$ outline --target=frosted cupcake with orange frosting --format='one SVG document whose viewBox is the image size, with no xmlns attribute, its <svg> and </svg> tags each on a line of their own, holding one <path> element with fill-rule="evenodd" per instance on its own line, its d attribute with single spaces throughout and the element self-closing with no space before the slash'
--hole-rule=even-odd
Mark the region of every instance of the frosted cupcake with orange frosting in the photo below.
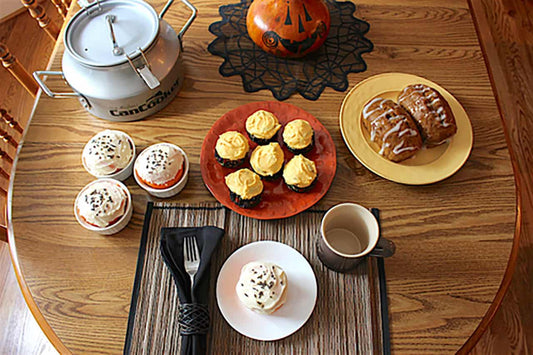
<svg viewBox="0 0 533 355">
<path fill-rule="evenodd" d="M 245 127 L 248 134 L 251 139 L 256 143 L 260 145 L 264 145 L 270 143 L 276 139 L 276 135 L 281 126 L 279 123 L 278 118 L 272 113 L 268 111 L 262 110 L 258 110 L 247 118 L 245 123 Z"/>
<path fill-rule="evenodd" d="M 215 158 L 222 166 L 230 168 L 235 168 L 243 164 L 249 149 L 248 141 L 244 135 L 236 131 L 229 131 L 220 135 L 215 146 Z"/>
<path fill-rule="evenodd" d="M 284 154 L 282 149 L 277 142 L 273 142 L 266 145 L 260 145 L 255 148 L 250 157 L 250 164 L 254 172 L 258 174 L 262 179 L 269 180 L 273 180 L 280 177 L 282 173 L 282 169 L 284 161 Z"/>
<path fill-rule="evenodd" d="M 286 164 L 283 173 L 283 177 L 286 184 L 290 189 L 296 192 L 307 192 L 313 188 L 318 176 L 316 165 L 312 160 L 306 158 L 302 155 L 296 155 Z"/>
<path fill-rule="evenodd" d="M 287 147 L 290 152 L 296 155 L 305 154 L 312 150 L 314 143 L 314 132 L 311 125 L 305 120 L 301 119 L 297 119 L 288 123 L 285 127 L 282 135 L 283 141 Z"/>
<path fill-rule="evenodd" d="M 226 176 L 225 181 L 230 193 L 230 198 L 237 206 L 244 208 L 252 208 L 256 206 L 260 203 L 263 190 L 263 184 L 259 175 L 250 170 L 245 168 L 246 169 L 241 169 Z"/>
<path fill-rule="evenodd" d="M 160 143 L 151 146 L 142 151 L 135 162 L 134 171 L 134 175 L 136 180 L 139 185 L 151 194 L 157 197 L 170 197 L 180 192 L 185 185 L 188 178 L 188 167 L 189 163 L 185 152 L 177 146 L 169 143 Z"/>
</svg>

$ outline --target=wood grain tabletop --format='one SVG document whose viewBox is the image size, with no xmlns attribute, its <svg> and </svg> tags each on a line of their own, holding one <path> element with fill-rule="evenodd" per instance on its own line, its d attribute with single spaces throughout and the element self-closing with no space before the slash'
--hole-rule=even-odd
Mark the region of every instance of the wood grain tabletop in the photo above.
<svg viewBox="0 0 533 355">
<path fill-rule="evenodd" d="M 326 208 L 340 202 L 351 201 L 381 210 L 382 234 L 396 243 L 397 253 L 386 262 L 391 328 L 392 349 L 396 353 L 455 353 L 477 328 L 498 292 L 509 260 L 517 216 L 514 178 L 500 117 L 467 1 L 417 1 L 374 0 L 357 2 L 356 16 L 371 23 L 367 37 L 374 43 L 374 51 L 363 56 L 368 66 L 365 72 L 349 75 L 350 87 L 373 75 L 388 72 L 403 72 L 422 76 L 441 85 L 454 95 L 466 110 L 474 130 L 474 146 L 466 165 L 450 178 L 428 186 L 410 186 L 393 183 L 370 172 L 354 158 L 344 144 L 339 127 L 339 109 L 346 93 L 326 89 L 318 101 L 308 101 L 295 94 L 287 102 L 299 106 L 319 119 L 330 132 L 337 150 L 337 172 L 331 188 L 318 205 Z M 153 200 L 130 178 L 125 181 L 133 196 L 134 216 L 126 229 L 109 238 L 92 233 L 77 225 L 73 211 L 74 199 L 81 188 L 94 179 L 81 166 L 81 153 L 86 142 L 102 129 L 120 129 L 133 137 L 138 151 L 157 142 L 174 142 L 187 152 L 191 165 L 189 181 L 184 191 L 169 201 L 190 202 L 214 200 L 203 184 L 199 167 L 202 141 L 213 123 L 227 111 L 246 103 L 273 99 L 270 92 L 245 93 L 240 77 L 222 78 L 217 70 L 222 60 L 207 52 L 207 45 L 215 38 L 208 31 L 209 24 L 220 20 L 216 1 L 193 1 L 200 14 L 184 37 L 184 57 L 186 80 L 182 90 L 169 106 L 153 116 L 137 122 L 115 123 L 90 116 L 75 99 L 53 99 L 41 94 L 18 157 L 10 204 L 11 249 L 26 298 L 47 334 L 62 353 L 120 353 L 123 346 L 146 201 Z M 164 18 L 177 29 L 187 19 L 188 11 L 177 2 Z M 60 70 L 63 45 L 59 40 L 51 62 L 51 69 Z M 156 0 L 151 3 L 159 11 L 165 2 Z"/>
</svg>

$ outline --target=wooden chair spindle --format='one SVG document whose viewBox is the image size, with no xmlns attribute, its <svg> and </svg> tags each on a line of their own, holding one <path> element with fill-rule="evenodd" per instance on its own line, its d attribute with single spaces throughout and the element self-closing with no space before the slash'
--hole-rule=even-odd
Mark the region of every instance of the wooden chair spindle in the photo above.
<svg viewBox="0 0 533 355">
<path fill-rule="evenodd" d="M 8 132 L 0 128 L 0 139 L 9 144 L 15 148 L 19 147 L 17 142 L 13 137 L 8 134 Z"/>
<path fill-rule="evenodd" d="M 35 97 L 39 89 L 39 86 L 35 80 L 14 56 L 10 52 L 8 48 L 4 43 L 0 43 L 0 59 L 3 65 L 24 88 L 34 97 Z"/>
<path fill-rule="evenodd" d="M 23 129 L 17 121 L 4 109 L 0 109 L 0 113 L 2 118 L 7 125 L 15 130 L 21 134 L 23 133 Z"/>
<path fill-rule="evenodd" d="M 2 159 L 6 161 L 10 164 L 14 163 L 13 162 L 13 159 L 10 157 L 8 153 L 0 148 L 0 160 L 2 160 Z"/>
<path fill-rule="evenodd" d="M 10 176 L 1 166 L 0 169 L 0 176 L 4 177 L 5 179 L 9 180 Z"/>
<path fill-rule="evenodd" d="M 44 29 L 47 34 L 55 41 L 59 34 L 60 30 L 58 26 L 49 18 L 42 6 L 38 4 L 36 0 L 21 0 L 22 4 L 27 8 L 31 16 L 37 20 L 40 27 Z"/>
<path fill-rule="evenodd" d="M 68 11 L 68 9 L 63 1 L 59 0 L 51 0 L 52 4 L 53 3 L 57 10 L 60 15 L 65 19 Z"/>
</svg>

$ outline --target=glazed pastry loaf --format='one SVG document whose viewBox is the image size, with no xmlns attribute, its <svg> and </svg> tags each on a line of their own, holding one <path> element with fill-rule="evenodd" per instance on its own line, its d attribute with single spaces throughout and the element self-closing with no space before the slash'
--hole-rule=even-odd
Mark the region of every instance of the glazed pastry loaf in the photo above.
<svg viewBox="0 0 533 355">
<path fill-rule="evenodd" d="M 398 98 L 399 104 L 405 108 L 412 116 L 416 121 L 420 129 L 424 142 L 429 146 L 439 145 L 456 133 L 457 128 L 454 116 L 448 103 L 437 90 L 422 84 L 410 85 L 403 89 Z"/>
<path fill-rule="evenodd" d="M 416 124 L 410 115 L 402 107 L 391 100 L 385 99 L 379 97 L 372 100 L 366 104 L 362 112 L 362 120 L 363 126 L 369 134 L 371 140 L 378 145 L 380 149 L 379 154 L 388 159 L 394 162 L 399 162 L 411 157 L 422 147 L 422 139 L 420 134 L 417 129 Z"/>
</svg>

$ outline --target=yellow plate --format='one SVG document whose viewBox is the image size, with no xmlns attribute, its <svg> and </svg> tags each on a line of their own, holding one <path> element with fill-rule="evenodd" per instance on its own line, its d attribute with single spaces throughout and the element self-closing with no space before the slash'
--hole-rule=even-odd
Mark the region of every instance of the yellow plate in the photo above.
<svg viewBox="0 0 533 355">
<path fill-rule="evenodd" d="M 449 92 L 435 83 L 421 77 L 409 74 L 397 73 L 385 73 L 370 77 L 356 85 L 346 96 L 340 109 L 340 126 L 342 135 L 347 146 L 355 157 L 369 170 L 382 177 L 395 182 L 412 185 L 423 185 L 440 181 L 450 176 L 460 169 L 467 159 L 473 146 L 473 133 L 470 121 L 463 107 Z M 448 142 L 432 148 L 424 148 L 413 157 L 399 163 L 395 163 L 386 159 L 379 154 L 379 149 L 370 143 L 370 139 L 362 127 L 361 118 L 361 112 L 365 104 L 375 97 L 382 97 L 397 102 L 397 97 L 406 85 L 421 83 L 437 89 L 448 102 L 455 117 L 457 126 L 457 133 Z"/>
</svg>

